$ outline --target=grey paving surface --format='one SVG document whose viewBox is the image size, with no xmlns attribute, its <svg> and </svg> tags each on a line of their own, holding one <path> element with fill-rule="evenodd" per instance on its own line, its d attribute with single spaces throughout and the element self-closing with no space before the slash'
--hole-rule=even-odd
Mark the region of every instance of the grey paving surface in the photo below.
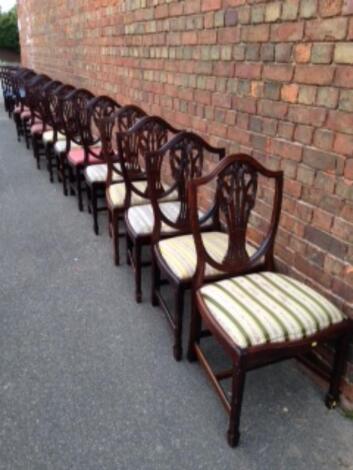
<svg viewBox="0 0 353 470">
<path fill-rule="evenodd" d="M 242 438 L 240 447 L 231 451 L 225 440 L 227 418 L 220 403 L 197 364 L 175 363 L 172 357 L 170 331 L 159 310 L 151 307 L 148 302 L 136 306 L 132 298 L 132 276 L 128 267 L 113 268 L 110 241 L 105 233 L 98 237 L 93 235 L 90 216 L 78 213 L 75 199 L 63 197 L 60 186 L 49 184 L 46 171 L 36 171 L 32 155 L 16 142 L 13 124 L 0 111 L 0 422 L 0 470 L 81 469 L 85 470 L 122 469 L 140 470 L 177 469 L 353 469 L 353 422 L 342 416 L 339 411 L 328 412 L 323 404 L 323 393 L 292 363 L 285 363 L 250 374 L 247 382 L 242 421 Z M 145 291 L 149 282 L 145 279 Z"/>
</svg>

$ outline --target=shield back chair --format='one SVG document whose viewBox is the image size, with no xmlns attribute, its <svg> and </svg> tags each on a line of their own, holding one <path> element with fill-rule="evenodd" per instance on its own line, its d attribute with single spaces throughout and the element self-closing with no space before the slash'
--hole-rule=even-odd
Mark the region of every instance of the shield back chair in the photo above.
<svg viewBox="0 0 353 470">
<path fill-rule="evenodd" d="M 3 66 L 1 76 L 1 84 L 3 93 L 4 103 L 5 109 L 8 114 L 9 118 L 12 118 L 14 109 L 16 104 L 16 81 L 20 75 L 26 70 L 21 68 L 12 66 Z"/>
<path fill-rule="evenodd" d="M 39 89 L 51 80 L 47 75 L 42 74 L 36 76 L 32 79 L 28 81 L 24 81 L 24 108 L 28 108 L 21 113 L 21 117 L 22 125 L 27 149 L 31 148 L 30 147 L 31 139 L 31 126 L 32 126 L 39 121 L 35 121 L 34 110 L 38 96 Z"/>
<path fill-rule="evenodd" d="M 93 215 L 93 224 L 94 232 L 98 235 L 99 228 L 98 223 L 98 212 L 106 209 L 103 207 L 98 207 L 98 200 L 105 197 L 105 185 L 107 173 L 107 166 L 105 154 L 111 150 L 112 135 L 109 133 L 113 131 L 113 126 L 104 126 L 103 121 L 109 123 L 109 119 L 114 116 L 117 111 L 121 109 L 121 105 L 111 98 L 107 96 L 99 96 L 92 99 L 88 104 L 87 109 L 85 129 L 81 127 L 83 146 L 85 151 L 83 161 L 76 164 L 76 169 L 79 173 L 79 178 L 84 181 L 84 187 L 87 193 L 87 201 L 88 211 Z M 92 156 L 99 163 L 91 164 Z"/>
<path fill-rule="evenodd" d="M 72 182 L 69 182 L 69 178 L 74 176 L 69 175 L 69 169 L 67 160 L 69 153 L 73 150 L 77 150 L 81 151 L 76 155 L 80 156 L 83 149 L 82 145 L 81 130 L 78 120 L 84 116 L 84 110 L 90 100 L 94 98 L 93 94 L 87 90 L 83 89 L 76 89 L 71 92 L 62 100 L 60 108 L 61 116 L 60 122 L 62 127 L 58 131 L 65 136 L 65 140 L 56 142 L 54 146 L 54 151 L 56 156 L 58 171 L 58 176 L 62 182 L 64 196 L 68 196 L 68 186 L 70 186 L 70 194 L 74 195 L 78 192 L 74 188 Z M 79 196 L 79 206 L 81 201 L 80 211 L 82 206 L 82 193 Z"/>
<path fill-rule="evenodd" d="M 281 212 L 283 180 L 283 173 L 268 170 L 250 156 L 238 154 L 227 157 L 209 175 L 189 182 L 189 192 L 190 216 L 197 253 L 197 270 L 194 280 L 192 317 L 188 357 L 191 361 L 198 359 L 205 370 L 230 416 L 227 437 L 229 445 L 233 447 L 239 443 L 239 426 L 246 372 L 253 369 L 310 352 L 320 344 L 332 341 L 335 347 L 335 358 L 326 403 L 329 408 L 337 403 L 340 383 L 353 330 L 353 322 L 347 318 L 330 302 L 309 286 L 291 277 L 274 272 L 274 243 Z M 217 259 L 203 240 L 197 215 L 198 197 L 213 182 L 215 187 L 214 199 L 218 214 L 228 235 L 228 247 L 223 259 Z M 273 183 L 272 211 L 262 240 L 250 255 L 246 242 L 249 227 L 265 179 Z M 214 373 L 201 345 L 201 340 L 211 334 L 230 358 L 231 369 Z M 230 402 L 221 385 L 221 381 L 228 378 L 232 380 Z"/>
<path fill-rule="evenodd" d="M 94 135 L 90 125 L 89 106 L 92 101 L 94 102 L 95 98 L 93 94 L 86 90 L 80 90 L 75 95 L 70 108 L 66 108 L 69 113 L 69 119 L 65 122 L 71 122 L 71 124 L 67 129 L 68 137 L 71 143 L 71 148 L 65 160 L 67 180 L 71 194 L 76 194 L 78 201 L 78 209 L 83 212 L 83 192 L 85 191 L 83 171 L 86 165 L 98 164 L 102 162 L 97 157 L 100 152 L 101 146 L 98 135 Z M 75 116 L 75 121 L 70 119 Z"/>
<path fill-rule="evenodd" d="M 107 200 L 107 193 L 110 186 L 124 181 L 121 165 L 119 162 L 117 139 L 116 134 L 126 132 L 131 128 L 141 119 L 146 117 L 146 113 L 140 108 L 134 105 L 128 105 L 123 107 L 117 112 L 113 118 L 113 121 L 110 119 L 100 121 L 100 135 L 106 149 L 105 154 L 107 165 L 107 176 L 105 184 L 105 191 L 106 205 L 108 212 L 108 222 L 109 234 L 113 239 L 113 246 L 115 247 L 118 240 L 115 244 L 115 233 L 119 237 L 125 236 L 125 234 L 121 234 L 115 231 L 114 226 L 115 220 Z M 115 264 L 117 264 L 115 255 L 117 251 L 114 247 L 114 256 Z M 138 180 L 140 176 L 137 172 L 137 178 Z M 136 175 L 131 175 L 132 179 Z M 119 224 L 119 220 L 115 223 Z"/>
<path fill-rule="evenodd" d="M 189 132 L 185 132 L 178 135 L 160 150 L 147 158 L 147 164 L 154 220 L 154 225 L 152 235 L 152 270 L 151 301 L 154 306 L 160 305 L 173 331 L 173 351 L 174 357 L 178 362 L 182 357 L 182 338 L 185 291 L 191 287 L 193 275 L 196 269 L 196 254 L 189 219 L 189 207 L 186 195 L 188 181 L 204 174 L 224 157 L 225 149 L 212 147 L 198 135 Z M 209 244 L 214 244 L 214 250 L 221 251 L 224 240 L 213 217 L 213 207 L 208 210 L 200 211 L 199 215 Z M 170 167 L 169 172 L 170 189 L 175 191 L 179 194 L 175 204 L 167 204 L 162 202 L 166 195 L 158 189 L 161 171 L 165 173 L 165 162 Z M 162 283 L 168 283 L 172 288 L 174 294 L 172 310 L 169 308 L 161 290 Z M 138 228 L 142 224 L 136 220 L 133 224 Z M 131 211 L 130 218 L 134 215 Z"/>
<path fill-rule="evenodd" d="M 24 130 L 22 121 L 21 116 L 24 111 L 29 111 L 29 108 L 25 106 L 25 95 L 26 97 L 25 88 L 25 81 L 29 81 L 34 79 L 37 75 L 36 73 L 30 70 L 25 70 L 20 73 L 16 74 L 14 81 L 15 104 L 14 109 L 13 115 L 16 128 L 18 142 L 24 136 Z"/>
<path fill-rule="evenodd" d="M 190 132 L 184 131 L 179 133 L 156 152 L 145 155 L 145 165 L 148 177 L 148 188 L 151 194 L 151 199 L 146 204 L 130 207 L 125 214 L 127 252 L 135 274 L 135 300 L 140 303 L 142 299 L 141 279 L 142 267 L 151 263 L 142 263 L 142 251 L 144 246 L 151 247 L 153 231 L 156 223 L 156 239 L 167 238 L 183 233 L 190 233 L 186 195 L 187 179 L 203 174 L 204 169 L 211 161 L 223 158 L 225 153 L 224 149 L 212 147 L 199 136 Z"/>
<path fill-rule="evenodd" d="M 119 221 L 124 219 L 125 211 L 131 206 L 147 203 L 149 199 L 146 175 L 146 171 L 143 166 L 144 162 L 144 154 L 157 150 L 165 144 L 173 134 L 180 132 L 160 117 L 156 116 L 145 116 L 126 132 L 118 133 L 117 138 L 118 157 L 121 168 L 121 174 L 123 178 L 123 182 L 113 180 L 113 175 L 119 173 L 117 169 L 113 167 L 113 162 L 108 161 L 108 174 L 106 196 L 110 225 L 110 229 L 113 241 L 114 261 L 117 266 L 120 262 L 119 235 Z M 129 259 L 127 256 L 127 262 L 129 263 Z"/>
<path fill-rule="evenodd" d="M 34 157 L 37 163 L 37 168 L 40 169 L 40 163 L 41 157 L 46 157 L 45 146 L 43 140 L 43 135 L 47 132 L 52 130 L 49 124 L 47 108 L 48 106 L 48 100 L 50 93 L 54 92 L 62 83 L 54 80 L 48 82 L 43 86 L 38 88 L 37 93 L 37 99 L 34 101 L 32 109 L 32 115 L 35 122 L 31 127 L 32 148 Z"/>
<path fill-rule="evenodd" d="M 43 146 L 44 144 L 50 183 L 53 183 L 54 179 L 54 170 L 58 170 L 57 159 L 54 151 L 54 147 L 57 142 L 59 142 L 65 146 L 66 138 L 63 128 L 62 107 L 63 100 L 67 97 L 68 94 L 75 90 L 74 86 L 63 84 L 47 95 L 45 112 L 46 114 L 46 120 L 51 129 L 43 133 Z M 60 181 L 59 174 L 57 179 Z"/>
</svg>

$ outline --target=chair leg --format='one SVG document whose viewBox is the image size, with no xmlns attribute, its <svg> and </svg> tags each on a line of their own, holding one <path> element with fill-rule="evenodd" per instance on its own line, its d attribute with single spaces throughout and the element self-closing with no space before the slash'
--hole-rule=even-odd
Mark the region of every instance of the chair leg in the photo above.
<svg viewBox="0 0 353 470">
<path fill-rule="evenodd" d="M 81 171 L 79 167 L 77 167 L 75 172 L 76 184 L 77 193 L 78 201 L 78 208 L 81 213 L 83 210 L 82 188 Z"/>
<path fill-rule="evenodd" d="M 31 137 L 32 142 L 32 146 L 33 154 L 37 164 L 37 169 L 40 169 L 40 159 L 38 142 L 38 138 L 36 135 L 32 135 L 32 139 Z"/>
<path fill-rule="evenodd" d="M 190 325 L 190 330 L 187 357 L 190 362 L 193 362 L 197 360 L 195 349 L 195 344 L 199 344 L 201 335 L 202 320 L 197 307 L 196 300 L 194 294 L 192 294 L 193 299 L 192 302 L 191 318 Z"/>
<path fill-rule="evenodd" d="M 136 242 L 134 246 L 134 265 L 135 271 L 134 269 L 135 275 L 135 299 L 137 303 L 141 303 L 142 301 L 141 277 L 142 262 L 141 257 L 142 259 L 142 247 L 138 240 L 136 240 Z"/>
<path fill-rule="evenodd" d="M 26 147 L 29 151 L 30 147 L 30 135 L 29 122 L 30 121 L 27 120 L 23 121 L 24 136 L 25 138 Z"/>
<path fill-rule="evenodd" d="M 60 160 L 61 176 L 62 181 L 63 193 L 66 196 L 68 196 L 67 179 L 67 166 L 65 160 L 63 156 L 60 156 Z"/>
<path fill-rule="evenodd" d="M 49 175 L 49 179 L 52 184 L 54 180 L 53 173 L 53 159 L 51 143 L 50 145 L 49 143 L 45 145 L 45 155 L 47 163 L 47 168 Z"/>
<path fill-rule="evenodd" d="M 128 232 L 126 232 L 126 261 L 127 265 L 131 266 L 131 257 L 133 253 L 133 244 L 131 239 L 129 236 Z"/>
<path fill-rule="evenodd" d="M 151 260 L 151 302 L 153 306 L 158 306 L 159 304 L 158 294 L 160 290 L 161 278 L 161 276 L 157 261 L 153 252 L 153 248 L 152 247 Z"/>
<path fill-rule="evenodd" d="M 175 290 L 174 296 L 175 300 L 174 335 L 174 342 L 173 351 L 174 357 L 176 361 L 180 361 L 182 358 L 182 332 L 183 318 L 184 296 L 184 289 L 179 286 L 177 286 Z"/>
<path fill-rule="evenodd" d="M 240 434 L 239 429 L 242 403 L 245 381 L 245 371 L 241 364 L 241 362 L 234 365 L 232 383 L 232 388 L 231 405 L 229 427 L 227 434 L 228 443 L 231 447 L 235 447 L 239 444 Z"/>
<path fill-rule="evenodd" d="M 96 189 L 94 184 L 91 185 L 93 186 L 89 189 L 91 202 L 92 212 L 94 227 L 94 232 L 97 236 L 99 234 L 98 215 L 97 198 L 97 194 Z"/>
<path fill-rule="evenodd" d="M 351 334 L 346 334 L 337 339 L 335 347 L 335 354 L 332 372 L 330 382 L 329 390 L 326 396 L 325 403 L 328 408 L 331 409 L 335 408 L 339 400 L 340 384 L 346 365 L 348 355 L 350 339 L 351 339 Z"/>
<path fill-rule="evenodd" d="M 113 245 L 114 263 L 117 267 L 120 263 L 119 242 L 119 214 L 115 211 L 113 209 L 112 216 L 112 237 Z"/>
<path fill-rule="evenodd" d="M 14 116 L 15 126 L 16 124 L 17 139 L 19 143 L 21 140 L 22 131 L 21 126 L 21 119 L 19 114 L 17 112 Z"/>
</svg>

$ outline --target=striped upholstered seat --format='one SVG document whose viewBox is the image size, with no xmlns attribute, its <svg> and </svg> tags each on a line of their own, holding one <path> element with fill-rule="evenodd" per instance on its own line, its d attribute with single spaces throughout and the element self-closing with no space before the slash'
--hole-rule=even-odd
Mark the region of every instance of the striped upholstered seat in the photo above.
<svg viewBox="0 0 353 470">
<path fill-rule="evenodd" d="M 92 183 L 105 183 L 107 179 L 107 164 L 99 164 L 95 165 L 86 167 L 84 174 L 87 182 Z M 113 181 L 122 181 L 122 176 L 113 172 Z M 114 164 L 115 168 L 119 171 L 121 171 L 120 164 Z"/>
<path fill-rule="evenodd" d="M 154 223 L 154 217 L 152 205 L 148 204 L 149 205 L 141 205 L 129 208 L 127 214 L 127 218 L 129 225 L 136 235 L 148 235 L 152 234 Z M 180 212 L 180 202 L 175 201 L 171 202 L 164 202 L 159 205 L 161 211 L 170 221 L 176 222 Z M 161 234 L 165 234 L 177 232 L 177 230 L 169 225 L 162 222 Z M 213 222 L 210 219 L 203 225 L 206 226 Z M 200 211 L 200 217 L 204 214 Z"/>
<path fill-rule="evenodd" d="M 191 279 L 195 273 L 196 269 L 197 258 L 194 240 L 192 235 L 184 235 L 173 238 L 169 238 L 158 242 L 158 249 L 165 262 L 177 278 L 185 281 Z M 229 239 L 227 233 L 217 232 L 207 232 L 202 234 L 203 242 L 207 251 L 214 260 L 221 262 L 227 252 Z M 212 266 L 206 266 L 206 276 L 210 276 L 218 273 Z M 249 255 L 253 254 L 255 250 L 251 245 L 247 245 L 247 250 Z"/>
<path fill-rule="evenodd" d="M 206 285 L 200 289 L 200 294 L 210 314 L 232 341 L 241 348 L 245 348 L 264 344 L 298 340 L 309 337 L 331 325 L 342 321 L 345 317 L 331 302 L 306 285 L 294 279 L 284 275 L 271 272 L 241 276 Z"/>
<path fill-rule="evenodd" d="M 126 191 L 125 183 L 117 183 L 109 186 L 107 190 L 107 198 L 111 206 L 117 208 L 122 208 L 124 207 Z M 141 196 L 132 191 L 131 192 L 131 198 L 130 205 L 134 206 L 146 204 L 150 200 Z M 144 192 L 146 190 L 147 180 L 134 182 L 133 184 L 140 192 Z M 171 201 L 177 199 L 177 192 L 172 191 L 164 201 Z"/>
<path fill-rule="evenodd" d="M 42 139 L 44 144 L 48 144 L 53 143 L 54 139 L 54 132 L 53 130 L 49 130 L 43 133 Z M 66 137 L 62 134 L 61 133 L 57 133 L 57 140 L 65 140 Z"/>
</svg>

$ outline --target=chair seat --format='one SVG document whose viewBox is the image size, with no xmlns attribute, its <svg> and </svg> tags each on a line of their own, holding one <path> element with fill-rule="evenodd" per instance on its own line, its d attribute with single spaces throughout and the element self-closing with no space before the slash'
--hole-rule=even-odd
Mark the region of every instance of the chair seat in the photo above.
<svg viewBox="0 0 353 470">
<path fill-rule="evenodd" d="M 43 123 L 41 122 L 36 122 L 36 123 L 32 125 L 30 131 L 32 136 L 33 135 L 42 135 L 43 131 Z"/>
<path fill-rule="evenodd" d="M 141 205 L 129 208 L 126 215 L 129 226 L 136 236 L 147 235 L 151 235 L 154 227 L 154 215 L 151 203 L 146 205 Z M 180 212 L 180 202 L 176 201 L 171 202 L 164 202 L 159 205 L 160 209 L 169 220 L 176 222 Z M 178 230 L 162 222 L 161 234 L 176 233 Z M 206 226 L 212 223 L 212 219 L 210 219 L 203 225 Z M 199 215 L 200 217 L 204 214 L 200 211 Z"/>
<path fill-rule="evenodd" d="M 172 273 L 179 279 L 184 281 L 188 281 L 194 276 L 196 269 L 197 257 L 193 235 L 184 235 L 163 240 L 158 243 L 158 249 L 162 257 Z M 228 234 L 214 231 L 201 234 L 206 248 L 211 257 L 221 263 L 227 251 L 229 239 Z M 206 266 L 206 276 L 210 276 L 218 273 L 217 270 L 210 266 Z M 247 244 L 247 250 L 250 257 L 255 252 L 255 248 Z"/>
<path fill-rule="evenodd" d="M 25 111 L 29 112 L 29 108 L 28 107 L 24 107 L 22 112 L 22 106 L 20 105 L 16 105 L 16 107 L 14 109 L 14 114 L 20 114 Z"/>
<path fill-rule="evenodd" d="M 76 166 L 83 165 L 85 162 L 85 154 L 83 146 L 78 148 L 72 148 L 69 153 L 67 159 L 68 157 L 68 161 L 71 165 Z M 94 157 L 94 156 L 90 154 L 88 158 L 88 163 L 91 164 L 96 164 L 101 163 L 102 160 Z M 97 151 L 99 151 L 99 147 L 95 147 L 91 149 Z"/>
<path fill-rule="evenodd" d="M 50 144 L 54 142 L 54 132 L 53 130 L 49 130 L 43 133 L 42 139 L 44 144 Z M 65 140 L 66 138 L 63 134 L 59 133 L 57 133 L 57 140 Z"/>
<path fill-rule="evenodd" d="M 21 112 L 21 117 L 22 121 L 24 119 L 29 119 L 31 116 L 31 111 L 29 109 L 25 109 L 25 110 Z"/>
<path fill-rule="evenodd" d="M 300 340 L 311 336 L 332 325 L 343 321 L 345 318 L 338 308 L 310 287 L 296 280 L 281 274 L 270 272 L 241 276 L 206 285 L 199 290 L 199 295 L 211 316 L 229 338 L 240 348 L 259 346 L 263 344 Z"/>
<path fill-rule="evenodd" d="M 126 193 L 125 182 L 110 185 L 107 189 L 106 196 L 107 194 L 107 200 L 109 205 L 114 208 L 123 208 L 125 203 L 125 197 Z M 150 200 L 141 196 L 132 191 L 131 196 L 130 206 L 144 205 Z M 141 192 L 146 191 L 147 181 L 136 181 L 132 184 Z M 168 201 L 172 201 L 177 199 L 177 191 L 174 191 L 162 200 L 165 202 Z"/>
<path fill-rule="evenodd" d="M 65 139 L 61 140 L 59 140 L 55 143 L 54 148 L 55 153 L 60 154 L 62 154 L 66 152 L 66 136 Z M 71 142 L 71 147 L 72 149 L 76 148 L 80 148 L 81 147 L 77 144 L 73 142 Z"/>
<path fill-rule="evenodd" d="M 105 183 L 107 179 L 107 164 L 98 164 L 94 165 L 91 165 L 86 168 L 84 173 L 86 181 L 91 184 L 98 183 Z M 122 181 L 123 178 L 119 174 L 113 173 L 113 181 Z M 114 164 L 114 166 L 118 171 L 122 171 L 121 170 L 120 164 Z"/>
</svg>

